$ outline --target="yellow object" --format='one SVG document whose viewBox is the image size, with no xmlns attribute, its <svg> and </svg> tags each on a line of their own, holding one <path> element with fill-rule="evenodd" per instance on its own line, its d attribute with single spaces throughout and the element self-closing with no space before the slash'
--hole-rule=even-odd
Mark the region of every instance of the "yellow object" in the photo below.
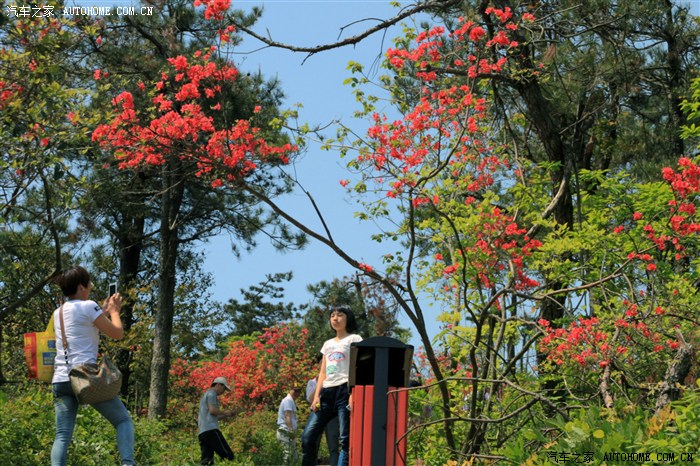
<svg viewBox="0 0 700 466">
<path fill-rule="evenodd" d="M 56 344 L 53 314 L 44 332 L 24 333 L 24 346 L 25 360 L 27 364 L 29 373 L 28 378 L 35 379 L 49 383 L 52 381 L 56 351 Z"/>
</svg>

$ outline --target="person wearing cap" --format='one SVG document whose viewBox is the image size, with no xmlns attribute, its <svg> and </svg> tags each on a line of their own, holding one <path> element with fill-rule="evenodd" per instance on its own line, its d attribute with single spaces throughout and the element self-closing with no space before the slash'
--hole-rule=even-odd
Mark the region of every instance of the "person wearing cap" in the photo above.
<svg viewBox="0 0 700 466">
<path fill-rule="evenodd" d="M 211 387 L 206 391 L 201 400 L 198 416 L 198 437 L 201 450 L 201 465 L 214 465 L 214 453 L 217 453 L 222 459 L 233 460 L 234 454 L 226 441 L 218 427 L 218 420 L 225 417 L 229 417 L 233 415 L 232 410 L 220 410 L 218 396 L 222 394 L 226 391 L 230 390 L 227 380 L 223 377 L 216 377 L 212 382 Z"/>
<path fill-rule="evenodd" d="M 339 466 L 348 466 L 349 454 L 349 419 L 351 401 L 348 384 L 350 365 L 350 345 L 355 342 L 362 341 L 362 337 L 353 333 L 358 327 L 352 310 L 347 306 L 331 308 L 329 315 L 330 326 L 335 332 L 336 336 L 325 342 L 321 350 L 323 357 L 318 377 L 317 385 L 311 407 L 312 411 L 302 435 L 302 466 L 314 466 L 317 460 L 318 440 L 329 421 L 337 417 L 339 426 L 340 440 Z"/>
<path fill-rule="evenodd" d="M 302 390 L 297 387 L 293 387 L 281 402 L 278 411 L 276 439 L 281 443 L 284 455 L 284 465 L 295 464 L 298 459 L 298 455 L 296 439 L 297 423 L 297 407 L 295 401 Z"/>
</svg>

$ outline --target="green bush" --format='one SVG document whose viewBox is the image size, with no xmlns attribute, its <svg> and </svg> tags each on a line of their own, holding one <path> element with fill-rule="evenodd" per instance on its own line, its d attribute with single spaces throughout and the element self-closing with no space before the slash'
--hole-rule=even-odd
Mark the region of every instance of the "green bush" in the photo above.
<svg viewBox="0 0 700 466">
<path fill-rule="evenodd" d="M 50 463 L 50 452 L 55 433 L 55 425 L 52 396 L 49 384 L 27 383 L 20 386 L 0 386 L 0 465 L 25 466 L 43 466 Z M 131 414 L 135 428 L 135 454 L 137 465 L 169 465 L 186 466 L 199 464 L 200 452 L 197 436 L 196 417 L 184 426 L 181 418 L 175 422 L 167 420 L 151 420 Z M 278 465 L 282 463 L 282 451 L 276 439 L 276 412 L 258 412 L 238 416 L 220 423 L 220 427 L 235 453 L 236 459 L 229 464 L 241 466 Z M 118 463 L 119 459 L 114 428 L 91 407 L 81 407 L 68 458 L 68 464 L 86 466 L 110 466 Z"/>
<path fill-rule="evenodd" d="M 568 420 L 559 417 L 538 428 L 524 429 L 521 434 L 506 445 L 499 453 L 515 463 L 525 465 L 535 465 L 554 464 L 553 457 L 568 458 L 573 462 L 572 454 L 583 455 L 588 452 L 592 455 L 594 464 L 609 465 L 630 464 L 630 460 L 616 460 L 612 453 L 650 453 L 650 461 L 634 460 L 637 465 L 657 464 L 656 453 L 675 455 L 676 462 L 680 460 L 682 454 L 692 453 L 697 464 L 700 442 L 700 391 L 688 390 L 682 398 L 657 415 L 642 407 L 630 406 L 612 411 L 594 407 L 579 410 Z"/>
<path fill-rule="evenodd" d="M 54 416 L 50 393 L 46 390 L 45 386 L 31 385 L 12 392 L 0 391 L 0 446 L 0 464 L 23 466 L 45 465 L 50 463 L 50 447 L 53 441 L 54 433 Z"/>
</svg>

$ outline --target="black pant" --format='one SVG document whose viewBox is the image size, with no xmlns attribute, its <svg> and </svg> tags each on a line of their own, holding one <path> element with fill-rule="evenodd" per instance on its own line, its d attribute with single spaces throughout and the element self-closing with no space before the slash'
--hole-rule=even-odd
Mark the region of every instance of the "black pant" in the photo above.
<svg viewBox="0 0 700 466">
<path fill-rule="evenodd" d="M 219 429 L 212 430 L 206 431 L 198 435 L 201 451 L 201 465 L 208 466 L 214 464 L 214 453 L 217 453 L 222 459 L 233 460 L 234 458 L 234 454 Z"/>
</svg>

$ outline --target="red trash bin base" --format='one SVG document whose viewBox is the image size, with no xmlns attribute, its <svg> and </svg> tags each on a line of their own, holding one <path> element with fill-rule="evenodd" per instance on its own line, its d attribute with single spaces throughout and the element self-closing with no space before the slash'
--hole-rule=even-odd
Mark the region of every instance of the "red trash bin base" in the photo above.
<svg viewBox="0 0 700 466">
<path fill-rule="evenodd" d="M 352 395 L 352 408 L 350 418 L 350 431 L 349 462 L 350 466 L 383 466 L 381 465 L 371 465 L 372 449 L 372 434 L 374 428 L 386 429 L 386 452 L 384 466 L 405 466 L 407 445 L 405 435 L 407 431 L 408 411 L 408 391 L 389 393 L 387 401 L 387 419 L 382 422 L 375 423 L 373 417 L 374 395 L 374 386 L 359 386 L 353 386 Z M 397 389 L 389 387 L 390 392 Z"/>
</svg>

